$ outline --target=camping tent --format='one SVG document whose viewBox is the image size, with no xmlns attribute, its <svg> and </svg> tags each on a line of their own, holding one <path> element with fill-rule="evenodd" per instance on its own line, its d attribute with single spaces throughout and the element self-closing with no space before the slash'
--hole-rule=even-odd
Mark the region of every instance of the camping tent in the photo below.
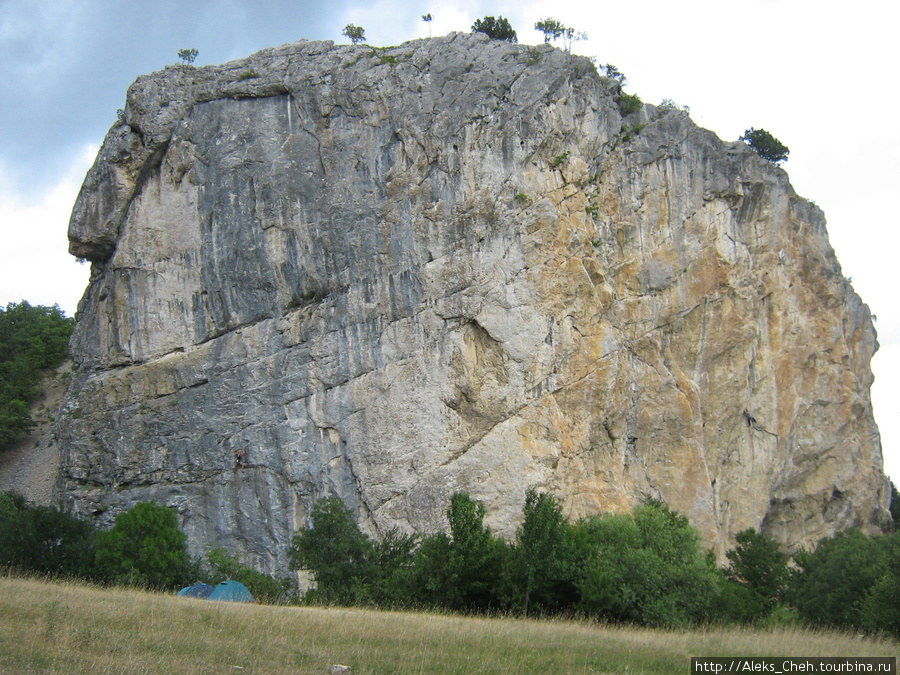
<svg viewBox="0 0 900 675">
<path fill-rule="evenodd" d="M 217 584 L 208 598 L 210 600 L 221 601 L 244 602 L 253 602 L 254 598 L 248 589 L 242 583 L 232 580 L 227 580 Z"/>
<path fill-rule="evenodd" d="M 212 586 L 201 582 L 197 582 L 191 586 L 181 589 L 177 594 L 178 596 L 185 597 L 205 599 L 209 597 L 213 590 Z"/>
</svg>

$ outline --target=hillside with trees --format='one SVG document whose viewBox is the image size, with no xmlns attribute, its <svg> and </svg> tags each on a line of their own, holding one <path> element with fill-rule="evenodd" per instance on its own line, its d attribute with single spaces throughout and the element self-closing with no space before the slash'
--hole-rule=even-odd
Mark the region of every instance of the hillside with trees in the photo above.
<svg viewBox="0 0 900 675">
<path fill-rule="evenodd" d="M 36 425 L 29 410 L 29 404 L 40 393 L 39 384 L 45 372 L 60 365 L 68 356 L 68 344 L 75 322 L 73 318 L 68 318 L 59 307 L 32 306 L 24 300 L 19 303 L 9 303 L 5 309 L 0 308 L 0 451 L 6 450 L 27 434 Z"/>
</svg>

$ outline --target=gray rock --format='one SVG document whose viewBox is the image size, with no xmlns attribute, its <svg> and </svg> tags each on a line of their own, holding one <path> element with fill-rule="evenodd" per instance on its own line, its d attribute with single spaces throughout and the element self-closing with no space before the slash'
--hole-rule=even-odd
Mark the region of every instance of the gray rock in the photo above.
<svg viewBox="0 0 900 675">
<path fill-rule="evenodd" d="M 220 66 L 174 67 L 138 79 L 128 92 L 125 121 L 111 129 L 75 205 L 70 230 L 71 251 L 94 262 L 72 345 L 78 367 L 56 431 L 63 452 L 58 497 L 105 523 L 140 499 L 176 506 L 192 547 L 223 546 L 264 571 L 285 571 L 289 541 L 318 497 L 341 495 L 371 535 L 392 527 L 423 531 L 442 528 L 450 494 L 462 489 L 487 505 L 489 526 L 511 537 L 529 486 L 555 492 L 569 517 L 626 510 L 649 495 L 688 515 L 720 557 L 745 527 L 761 528 L 794 549 L 851 524 L 873 532 L 889 521 L 880 444 L 869 397 L 871 357 L 877 345 L 869 311 L 844 279 L 827 238 L 822 211 L 794 194 L 784 171 L 762 160 L 744 143 L 724 143 L 680 112 L 647 106 L 624 122 L 615 103 L 618 85 L 597 75 L 589 61 L 553 48 L 512 45 L 477 35 L 454 34 L 386 49 L 301 41 Z M 742 410 L 751 409 L 760 428 L 747 426 Z"/>
</svg>

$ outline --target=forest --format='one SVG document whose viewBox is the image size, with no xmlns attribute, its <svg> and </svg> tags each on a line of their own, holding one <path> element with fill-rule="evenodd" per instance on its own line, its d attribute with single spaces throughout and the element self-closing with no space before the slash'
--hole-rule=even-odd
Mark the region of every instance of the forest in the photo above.
<svg viewBox="0 0 900 675">
<path fill-rule="evenodd" d="M 69 357 L 68 343 L 76 320 L 67 317 L 59 307 L 32 306 L 24 300 L 19 303 L 11 303 L 0 309 L 0 452 L 7 449 L 27 435 L 34 425 L 29 409 L 30 403 L 39 395 L 41 379 L 48 370 L 59 366 Z"/>
</svg>

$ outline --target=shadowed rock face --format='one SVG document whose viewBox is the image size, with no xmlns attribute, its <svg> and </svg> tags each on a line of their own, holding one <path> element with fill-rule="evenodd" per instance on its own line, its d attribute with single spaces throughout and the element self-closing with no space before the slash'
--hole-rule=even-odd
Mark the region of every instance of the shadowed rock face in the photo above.
<svg viewBox="0 0 900 675">
<path fill-rule="evenodd" d="M 680 112 L 648 106 L 624 119 L 615 104 L 619 85 L 598 76 L 588 61 L 549 47 L 528 47 L 455 34 L 383 50 L 304 40 L 217 67 L 173 67 L 139 79 L 129 90 L 124 122 L 111 129 L 76 203 L 70 227 L 71 252 L 94 262 L 72 346 L 78 366 L 57 431 L 63 454 L 58 496 L 105 522 L 140 499 L 176 506 L 194 549 L 208 543 L 234 550 L 262 569 L 285 570 L 289 536 L 305 523 L 312 502 L 328 493 L 342 496 L 368 531 L 440 529 L 450 494 L 461 489 L 486 504 L 489 526 L 512 535 L 528 486 L 553 491 L 570 517 L 627 509 L 650 495 L 686 514 L 720 556 L 742 528 L 759 527 L 793 549 L 852 524 L 873 531 L 889 520 L 879 438 L 870 403 L 870 359 L 877 345 L 869 311 L 840 273 L 818 208 L 794 194 L 785 172 L 762 160 L 744 143 L 724 143 Z"/>
</svg>

